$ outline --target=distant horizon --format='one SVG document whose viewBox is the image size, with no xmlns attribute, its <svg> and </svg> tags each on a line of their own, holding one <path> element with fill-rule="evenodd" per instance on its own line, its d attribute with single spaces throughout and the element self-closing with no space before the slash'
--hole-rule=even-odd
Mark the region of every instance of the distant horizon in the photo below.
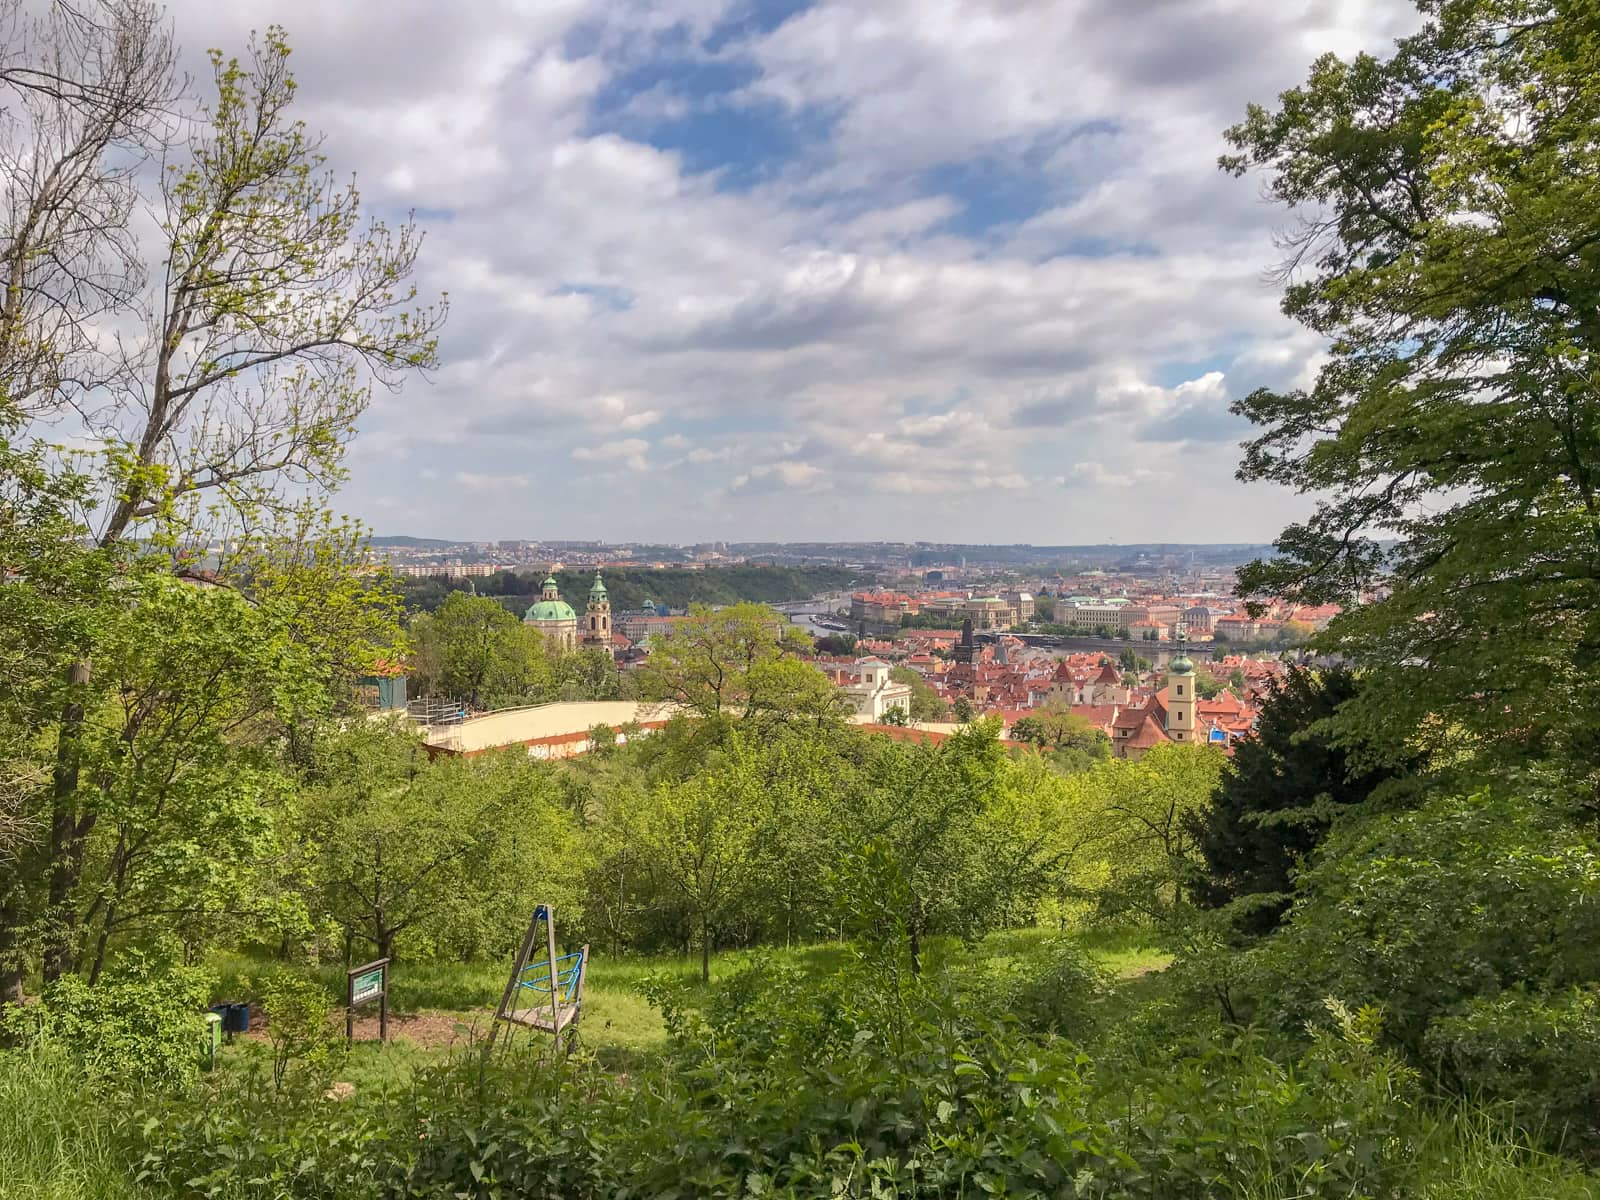
<svg viewBox="0 0 1600 1200">
<path fill-rule="evenodd" d="M 1086 543 L 972 542 L 925 539 L 840 539 L 708 538 L 683 541 L 668 541 L 653 539 L 606 539 L 563 537 L 539 538 L 524 536 L 454 538 L 397 533 L 370 535 L 374 544 L 399 541 L 448 545 L 471 545 L 495 542 L 523 542 L 538 545 L 574 544 L 608 547 L 655 546 L 678 548 L 712 545 L 735 547 L 775 546 L 862 547 L 889 546 L 911 546 L 953 550 L 995 548 L 1070 551 L 1164 549 L 1210 549 L 1214 550 L 1270 548 L 1273 542 L 1248 540 L 1207 542 L 1141 541 L 1133 542 L 1111 541 Z"/>
</svg>

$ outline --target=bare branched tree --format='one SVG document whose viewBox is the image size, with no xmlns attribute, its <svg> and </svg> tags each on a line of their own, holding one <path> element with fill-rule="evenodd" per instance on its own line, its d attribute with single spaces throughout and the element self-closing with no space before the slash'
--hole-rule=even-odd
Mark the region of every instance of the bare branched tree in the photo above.
<svg viewBox="0 0 1600 1200">
<path fill-rule="evenodd" d="M 57 406 L 108 382 L 117 366 L 116 356 L 106 354 L 99 324 L 127 310 L 146 282 L 130 221 L 139 198 L 137 172 L 168 132 L 177 90 L 171 34 L 152 0 L 90 0 L 77 6 L 57 0 L 42 17 L 28 16 L 19 0 L 0 0 L 0 413 L 25 414 Z"/>
</svg>

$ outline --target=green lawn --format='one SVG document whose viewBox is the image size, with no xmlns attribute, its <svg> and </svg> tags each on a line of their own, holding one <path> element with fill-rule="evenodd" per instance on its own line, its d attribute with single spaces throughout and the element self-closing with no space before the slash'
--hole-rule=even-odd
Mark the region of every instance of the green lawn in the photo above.
<svg viewBox="0 0 1600 1200">
<path fill-rule="evenodd" d="M 395 1016 L 390 1044 L 358 1041 L 342 1076 L 359 1087 L 403 1083 L 413 1069 L 474 1041 L 489 1028 L 510 963 L 400 963 L 395 965 L 391 980 L 391 1011 Z M 611 956 L 595 953 L 587 975 L 582 1043 L 609 1066 L 622 1069 L 661 1045 L 665 1032 L 660 1014 L 644 996 L 646 979 L 665 975 L 696 987 L 700 967 L 696 956 Z M 926 970 L 952 972 L 979 971 L 1006 961 L 1038 957 L 1047 942 L 1061 936 L 1053 930 L 1020 929 L 993 933 L 971 948 L 949 938 L 932 939 L 925 950 Z M 1079 934 L 1085 948 L 1118 978 L 1130 981 L 1165 966 L 1170 958 L 1137 932 Z M 728 975 L 761 956 L 790 963 L 820 975 L 848 968 L 851 948 L 841 943 L 820 943 L 801 947 L 730 951 L 712 956 L 712 980 Z M 250 978 L 273 969 L 273 964 L 237 955 L 218 955 L 208 963 L 219 977 L 217 1000 L 235 1000 L 253 995 Z M 221 1064 L 227 1069 L 266 1069 L 267 1051 L 264 1043 L 242 1040 L 224 1049 Z M 343 997 L 344 969 L 332 965 L 317 970 L 331 997 Z M 412 1017 L 420 1020 L 413 1028 L 427 1044 L 418 1046 L 405 1029 Z"/>
</svg>

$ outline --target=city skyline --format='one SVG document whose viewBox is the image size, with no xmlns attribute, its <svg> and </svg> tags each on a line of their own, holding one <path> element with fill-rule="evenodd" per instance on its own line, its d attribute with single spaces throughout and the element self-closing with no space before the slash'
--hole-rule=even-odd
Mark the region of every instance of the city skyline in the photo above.
<svg viewBox="0 0 1600 1200">
<path fill-rule="evenodd" d="M 380 532 L 489 539 L 548 535 L 658 541 L 948 538 L 1024 542 L 1269 541 L 1308 501 L 1232 480 L 1244 427 L 1226 405 L 1251 389 L 1308 380 L 1321 346 L 1278 314 L 1272 235 L 1286 218 L 1215 167 L 1225 126 L 1300 79 L 1318 51 L 1383 50 L 1416 16 L 1384 3 L 1185 2 L 1130 15 L 1121 5 L 883 3 L 869 13 L 847 3 L 486 3 L 447 12 L 427 3 L 183 2 L 172 5 L 191 73 L 203 77 L 206 45 L 241 52 L 251 29 L 281 22 L 295 50 L 299 108 L 339 173 L 354 169 L 367 203 L 388 220 L 414 209 L 428 234 L 420 286 L 452 294 L 435 379 L 377 396 L 350 451 L 350 481 L 336 503 Z"/>
</svg>

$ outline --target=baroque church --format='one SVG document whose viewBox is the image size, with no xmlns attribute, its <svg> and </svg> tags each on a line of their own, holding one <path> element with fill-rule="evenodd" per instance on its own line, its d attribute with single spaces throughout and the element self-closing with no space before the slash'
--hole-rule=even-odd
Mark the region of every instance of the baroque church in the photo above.
<svg viewBox="0 0 1600 1200">
<path fill-rule="evenodd" d="M 523 621 L 541 634 L 548 647 L 564 652 L 574 651 L 581 646 L 610 650 L 612 646 L 612 615 L 608 594 L 598 569 L 589 593 L 581 631 L 578 617 L 573 608 L 562 599 L 553 574 L 544 580 L 541 590 L 541 598 L 526 610 Z"/>
</svg>

